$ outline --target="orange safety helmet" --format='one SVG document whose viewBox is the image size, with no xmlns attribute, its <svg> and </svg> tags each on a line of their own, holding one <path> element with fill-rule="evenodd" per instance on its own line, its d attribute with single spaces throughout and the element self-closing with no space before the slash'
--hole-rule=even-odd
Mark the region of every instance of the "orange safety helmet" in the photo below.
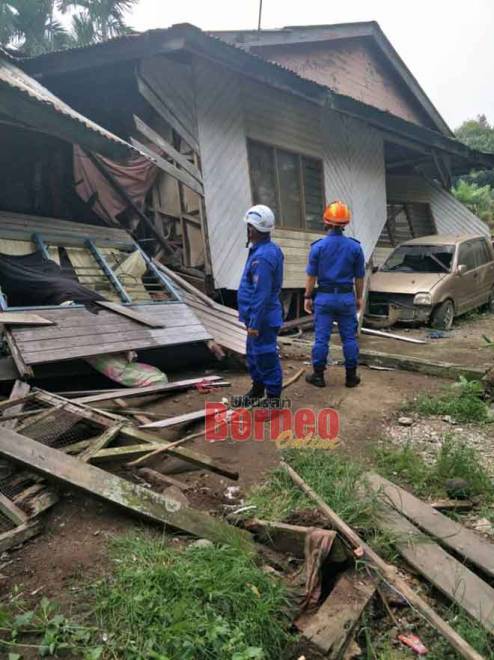
<svg viewBox="0 0 494 660">
<path fill-rule="evenodd" d="M 344 226 L 350 223 L 351 213 L 348 205 L 341 201 L 337 200 L 327 205 L 324 211 L 323 220 L 325 225 L 337 225 Z"/>
</svg>

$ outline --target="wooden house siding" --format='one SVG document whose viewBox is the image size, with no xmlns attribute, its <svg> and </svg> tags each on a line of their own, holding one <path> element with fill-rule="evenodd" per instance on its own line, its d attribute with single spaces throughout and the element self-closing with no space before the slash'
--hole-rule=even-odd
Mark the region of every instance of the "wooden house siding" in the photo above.
<svg viewBox="0 0 494 660">
<path fill-rule="evenodd" d="M 351 205 L 354 218 L 348 233 L 361 241 L 366 255 L 370 257 L 385 221 L 386 201 L 383 141 L 380 133 L 360 122 L 334 113 L 280 91 L 271 89 L 252 81 L 242 81 L 235 74 L 201 61 L 195 64 L 196 104 L 207 217 L 214 281 L 216 288 L 237 289 L 247 253 L 245 246 L 246 235 L 242 215 L 252 203 L 246 139 L 253 139 L 323 160 L 325 196 L 327 200 L 341 198 Z M 311 243 L 321 237 L 322 233 L 277 228 L 274 236 L 286 254 L 284 288 L 303 288 L 306 257 Z"/>
<path fill-rule="evenodd" d="M 281 45 L 251 49 L 266 59 L 279 63 L 303 77 L 326 86 L 339 93 L 347 95 L 412 122 L 429 127 L 433 127 L 430 119 L 397 78 L 370 44 L 356 39 L 318 42 L 306 44 Z"/>
<path fill-rule="evenodd" d="M 489 229 L 486 224 L 470 211 L 450 193 L 442 188 L 438 184 L 431 182 L 420 176 L 389 176 L 386 183 L 387 187 L 387 197 L 390 202 L 421 202 L 430 204 L 432 213 L 438 234 L 477 234 L 490 235 Z"/>
</svg>

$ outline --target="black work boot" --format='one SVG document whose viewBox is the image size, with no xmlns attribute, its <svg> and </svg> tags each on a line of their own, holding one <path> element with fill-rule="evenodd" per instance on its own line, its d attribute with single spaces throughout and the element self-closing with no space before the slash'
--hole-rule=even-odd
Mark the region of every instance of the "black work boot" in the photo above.
<svg viewBox="0 0 494 660">
<path fill-rule="evenodd" d="M 346 368 L 346 377 L 345 386 L 350 388 L 358 386 L 361 381 L 360 377 L 358 377 L 357 372 L 357 367 L 351 368 Z"/>
<path fill-rule="evenodd" d="M 326 386 L 324 375 L 324 369 L 318 369 L 314 368 L 312 374 L 305 375 L 305 381 L 317 387 L 322 388 Z"/>
<path fill-rule="evenodd" d="M 238 407 L 249 407 L 253 406 L 260 400 L 265 396 L 265 386 L 261 383 L 257 382 L 253 382 L 251 387 L 249 391 L 243 396 L 238 398 L 237 403 Z"/>
</svg>

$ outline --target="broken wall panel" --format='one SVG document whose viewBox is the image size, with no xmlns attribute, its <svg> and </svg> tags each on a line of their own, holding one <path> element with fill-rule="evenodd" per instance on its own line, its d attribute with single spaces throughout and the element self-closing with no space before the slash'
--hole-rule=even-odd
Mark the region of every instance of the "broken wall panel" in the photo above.
<svg viewBox="0 0 494 660">
<path fill-rule="evenodd" d="M 140 305 L 137 309 L 147 316 L 164 323 L 166 327 L 159 329 L 150 328 L 110 312 L 102 311 L 96 315 L 81 307 L 43 310 L 44 317 L 57 323 L 49 332 L 43 332 L 43 328 L 18 328 L 12 330 L 13 338 L 26 364 L 33 365 L 127 351 L 148 349 L 194 342 L 207 341 L 211 336 L 194 314 L 184 303 L 172 303 L 164 305 Z"/>
</svg>

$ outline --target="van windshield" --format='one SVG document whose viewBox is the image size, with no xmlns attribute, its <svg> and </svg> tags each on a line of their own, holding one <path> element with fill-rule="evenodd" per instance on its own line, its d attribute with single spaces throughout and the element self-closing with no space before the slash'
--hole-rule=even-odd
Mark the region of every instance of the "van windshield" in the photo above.
<svg viewBox="0 0 494 660">
<path fill-rule="evenodd" d="M 404 245 L 395 249 L 382 268 L 382 272 L 437 273 L 451 272 L 455 247 L 454 245 Z"/>
</svg>

